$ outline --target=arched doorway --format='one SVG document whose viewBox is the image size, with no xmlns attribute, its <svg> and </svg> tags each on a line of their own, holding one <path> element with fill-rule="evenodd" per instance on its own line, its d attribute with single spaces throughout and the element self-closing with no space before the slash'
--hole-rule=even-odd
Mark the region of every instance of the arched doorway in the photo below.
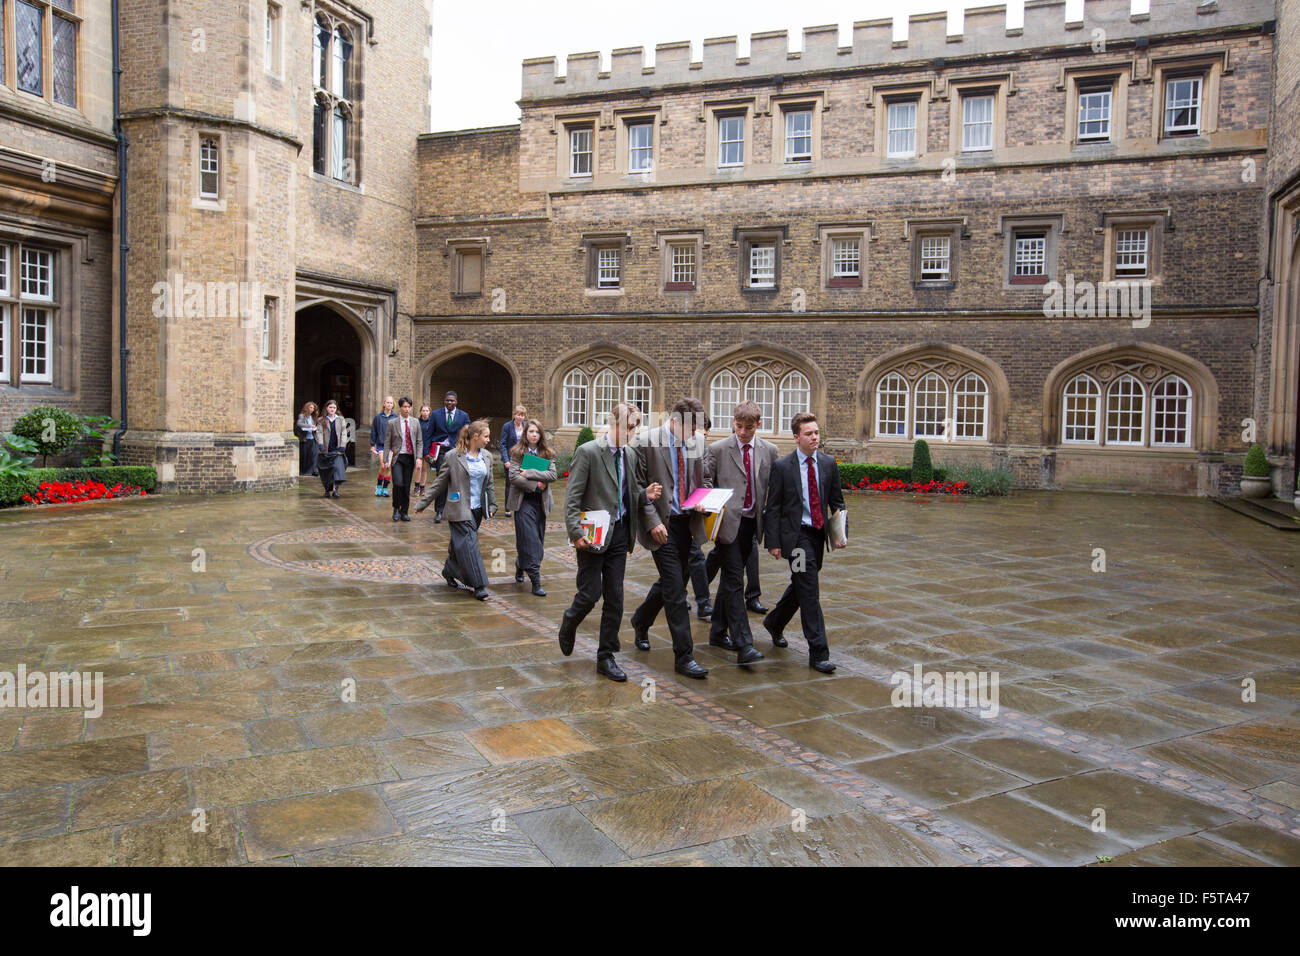
<svg viewBox="0 0 1300 956">
<path fill-rule="evenodd" d="M 474 353 L 462 353 L 446 360 L 432 369 L 427 390 L 434 409 L 441 407 L 445 393 L 451 389 L 457 392 L 460 407 L 474 420 L 485 418 L 490 421 L 494 438 L 499 438 L 501 426 L 512 417 L 514 403 L 514 383 L 510 371 L 489 357 Z"/>
<path fill-rule="evenodd" d="M 362 377 L 364 373 L 363 352 L 361 339 L 350 323 L 334 310 L 322 305 L 315 305 L 302 310 L 296 316 L 295 345 L 294 405 L 295 413 L 308 401 L 314 401 L 321 409 L 330 398 L 338 402 L 340 415 L 355 421 L 359 432 L 365 434 L 371 417 L 361 405 L 364 397 Z M 354 444 L 349 446 L 348 455 L 351 464 L 356 464 Z"/>
</svg>

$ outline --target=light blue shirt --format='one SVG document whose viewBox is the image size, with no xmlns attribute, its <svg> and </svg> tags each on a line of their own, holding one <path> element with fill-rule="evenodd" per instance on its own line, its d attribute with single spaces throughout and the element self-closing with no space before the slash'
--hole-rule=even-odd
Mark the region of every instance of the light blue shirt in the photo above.
<svg viewBox="0 0 1300 956">
<path fill-rule="evenodd" d="M 667 440 L 673 484 L 672 492 L 670 496 L 670 514 L 675 516 L 681 514 L 678 502 L 679 498 L 678 488 L 682 487 L 678 469 L 677 448 L 680 443 L 669 428 L 665 425 L 664 430 Z M 689 475 L 690 463 L 687 459 L 687 482 L 689 485 Z"/>
<path fill-rule="evenodd" d="M 482 489 L 489 472 L 489 466 L 482 456 L 474 457 L 466 454 L 462 457 L 468 468 L 470 479 L 470 505 L 471 509 L 482 507 Z"/>
<path fill-rule="evenodd" d="M 801 524 L 811 527 L 813 522 L 809 498 L 808 475 L 807 471 L 808 467 L 807 462 L 813 459 L 815 472 L 818 476 L 818 482 L 819 500 L 821 491 L 819 469 L 814 456 L 806 456 L 801 450 L 796 449 L 799 461 L 799 467 L 802 497 L 802 509 Z"/>
</svg>

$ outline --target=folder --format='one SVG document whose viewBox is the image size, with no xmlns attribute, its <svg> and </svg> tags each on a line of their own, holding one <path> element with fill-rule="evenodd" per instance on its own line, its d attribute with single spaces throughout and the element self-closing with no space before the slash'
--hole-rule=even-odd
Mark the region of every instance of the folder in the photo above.
<svg viewBox="0 0 1300 956">
<path fill-rule="evenodd" d="M 841 509 L 831 513 L 827 526 L 827 531 L 831 544 L 836 547 L 847 543 L 847 509 Z"/>
<path fill-rule="evenodd" d="M 725 506 L 724 506 L 716 512 L 710 513 L 704 515 L 704 540 L 697 543 L 715 542 L 725 514 Z"/>
<path fill-rule="evenodd" d="M 525 470 L 548 471 L 551 467 L 551 462 L 547 459 L 526 452 L 522 457 L 521 464 L 521 468 Z"/>
<path fill-rule="evenodd" d="M 690 510 L 701 504 L 710 512 L 720 512 L 727 502 L 734 495 L 731 488 L 697 488 L 686 500 L 682 506 L 682 510 Z"/>
<path fill-rule="evenodd" d="M 610 524 L 610 514 L 607 510 L 589 511 L 580 512 L 580 526 L 584 536 L 590 543 L 593 549 L 599 551 L 607 547 Z"/>
</svg>

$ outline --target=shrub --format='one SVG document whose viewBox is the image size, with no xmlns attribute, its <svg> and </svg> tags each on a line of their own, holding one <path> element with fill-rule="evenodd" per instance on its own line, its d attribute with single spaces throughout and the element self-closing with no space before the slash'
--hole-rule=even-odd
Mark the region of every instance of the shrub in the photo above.
<svg viewBox="0 0 1300 956">
<path fill-rule="evenodd" d="M 50 483 L 96 481 L 110 487 L 119 484 L 133 485 L 152 492 L 156 485 L 156 470 L 151 466 L 116 466 L 112 467 L 85 467 L 32 469 L 17 475 L 0 475 L 0 507 L 21 503 L 24 495 L 36 496 L 42 483 Z"/>
<path fill-rule="evenodd" d="M 945 469 L 948 480 L 952 482 L 964 482 L 966 493 L 975 496 L 1006 495 L 1010 493 L 1014 483 L 1014 475 L 1009 469 L 1003 468 L 988 469 L 974 464 L 952 464 Z"/>
<path fill-rule="evenodd" d="M 594 432 L 590 426 L 583 426 L 580 431 L 577 437 L 575 448 L 580 446 L 588 442 L 595 440 L 595 436 Z"/>
<path fill-rule="evenodd" d="M 1244 475 L 1252 477 L 1269 477 L 1269 467 L 1263 447 L 1258 444 L 1253 444 L 1246 454 L 1244 466 Z"/>
<path fill-rule="evenodd" d="M 868 484 L 874 484 L 887 480 L 896 480 L 911 483 L 911 467 L 862 463 L 840 463 L 839 468 L 841 484 L 846 487 L 859 485 L 863 478 L 868 479 Z M 943 482 L 949 479 L 945 467 L 933 468 L 933 479 Z"/>
<path fill-rule="evenodd" d="M 43 457 L 42 465 L 46 464 L 49 456 L 56 455 L 76 442 L 83 436 L 82 420 L 79 416 L 64 409 L 47 406 L 37 406 L 16 420 L 13 427 L 14 434 L 29 439 L 36 444 L 35 452 Z"/>
<path fill-rule="evenodd" d="M 928 444 L 924 439 L 917 439 L 914 445 L 912 464 L 910 473 L 912 482 L 919 484 L 930 482 L 935 477 Z"/>
</svg>

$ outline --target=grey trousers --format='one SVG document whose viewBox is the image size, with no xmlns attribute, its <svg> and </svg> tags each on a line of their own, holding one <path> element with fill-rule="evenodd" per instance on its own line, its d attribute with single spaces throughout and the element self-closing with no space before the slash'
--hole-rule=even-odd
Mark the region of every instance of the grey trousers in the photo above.
<svg viewBox="0 0 1300 956">
<path fill-rule="evenodd" d="M 540 580 L 540 565 L 544 552 L 544 538 L 546 522 L 540 495 L 532 494 L 525 494 L 514 515 L 517 557 L 516 568 L 525 572 L 535 584 Z"/>
<path fill-rule="evenodd" d="M 477 529 L 482 520 L 483 512 L 480 507 L 472 510 L 473 521 L 450 521 L 450 541 L 448 554 L 444 566 L 445 572 L 465 584 L 473 588 L 486 587 L 488 582 L 486 569 L 483 563 L 478 540 Z"/>
</svg>

